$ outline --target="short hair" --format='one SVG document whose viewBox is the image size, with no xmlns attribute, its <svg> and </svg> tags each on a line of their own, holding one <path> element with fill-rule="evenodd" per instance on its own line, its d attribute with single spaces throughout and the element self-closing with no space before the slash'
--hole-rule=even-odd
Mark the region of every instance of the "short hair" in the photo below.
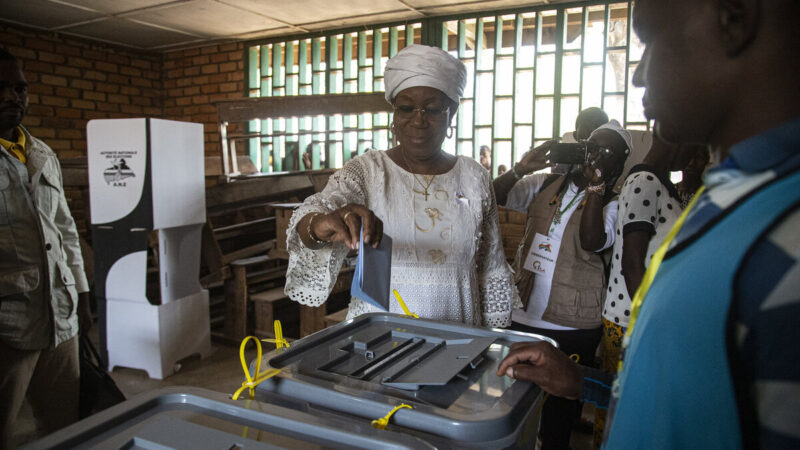
<svg viewBox="0 0 800 450">
<path fill-rule="evenodd" d="M 576 119 L 576 125 L 581 122 L 587 123 L 592 125 L 596 128 L 604 124 L 609 122 L 609 118 L 607 114 L 601 109 L 597 107 L 589 107 L 580 112 Z"/>
<path fill-rule="evenodd" d="M 0 61 L 7 61 L 18 62 L 17 58 L 13 56 L 10 52 L 4 48 L 0 47 Z"/>
</svg>

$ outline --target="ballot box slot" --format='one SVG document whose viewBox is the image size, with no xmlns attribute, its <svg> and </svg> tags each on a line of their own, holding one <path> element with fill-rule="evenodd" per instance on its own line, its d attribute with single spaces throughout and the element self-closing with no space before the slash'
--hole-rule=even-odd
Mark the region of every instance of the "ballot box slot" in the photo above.
<svg viewBox="0 0 800 450">
<path fill-rule="evenodd" d="M 377 357 L 360 369 L 350 374 L 350 376 L 362 379 L 370 379 L 377 371 L 384 370 L 396 362 L 408 353 L 413 351 L 421 346 L 425 343 L 425 339 L 413 338 L 402 343 L 381 356 Z"/>
</svg>

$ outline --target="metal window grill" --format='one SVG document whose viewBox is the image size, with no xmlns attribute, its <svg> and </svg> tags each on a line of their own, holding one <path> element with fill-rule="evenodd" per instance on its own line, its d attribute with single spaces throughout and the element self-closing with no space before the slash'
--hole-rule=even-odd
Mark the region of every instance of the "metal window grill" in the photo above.
<svg viewBox="0 0 800 450">
<path fill-rule="evenodd" d="M 485 144 L 492 149 L 493 174 L 497 174 L 497 165 L 504 164 L 508 167 L 533 145 L 572 131 L 578 111 L 596 105 L 630 129 L 650 129 L 641 107 L 642 90 L 631 85 L 632 75 L 641 58 L 643 47 L 631 30 L 632 2 L 596 1 L 429 19 L 419 22 L 387 25 L 364 30 L 331 32 L 312 37 L 285 38 L 248 46 L 249 97 L 379 92 L 383 90 L 383 68 L 387 59 L 411 42 L 437 45 L 461 59 L 467 67 L 468 81 L 455 122 L 455 137 L 445 141 L 444 147 L 449 153 L 478 157 L 479 148 Z M 248 132 L 250 156 L 259 170 L 265 172 L 285 170 L 282 163 L 290 152 L 310 150 L 313 168 L 339 167 L 352 157 L 370 148 L 387 149 L 391 147 L 390 118 L 388 113 L 371 114 L 284 117 L 250 121 Z"/>
</svg>

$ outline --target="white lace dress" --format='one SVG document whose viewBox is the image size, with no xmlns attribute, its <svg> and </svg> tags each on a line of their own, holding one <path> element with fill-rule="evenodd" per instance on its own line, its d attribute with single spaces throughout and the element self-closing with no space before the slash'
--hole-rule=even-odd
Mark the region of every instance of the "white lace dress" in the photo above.
<svg viewBox="0 0 800 450">
<path fill-rule="evenodd" d="M 383 221 L 385 233 L 393 238 L 391 287 L 400 293 L 410 310 L 421 317 L 494 327 L 510 326 L 512 307 L 520 305 L 511 269 L 506 262 L 500 236 L 495 198 L 488 172 L 477 161 L 461 156 L 449 172 L 431 178 L 420 175 L 415 176 L 396 165 L 383 151 L 371 151 L 350 161 L 340 170 L 332 175 L 323 191 L 309 197 L 293 214 L 287 233 L 287 241 L 290 257 L 286 278 L 285 293 L 293 300 L 308 306 L 322 305 L 329 295 L 348 250 L 344 244 L 334 244 L 315 251 L 304 246 L 295 229 L 301 217 L 313 212 L 327 213 L 350 203 L 365 205 Z M 348 318 L 379 309 L 356 298 L 351 298 Z M 401 308 L 392 298 L 390 312 L 403 313 Z M 427 199 L 423 188 L 430 181 Z"/>
</svg>

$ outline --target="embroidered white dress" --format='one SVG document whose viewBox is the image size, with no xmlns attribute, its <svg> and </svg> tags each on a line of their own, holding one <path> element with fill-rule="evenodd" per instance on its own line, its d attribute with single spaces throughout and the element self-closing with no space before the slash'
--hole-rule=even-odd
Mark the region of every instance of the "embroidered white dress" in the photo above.
<svg viewBox="0 0 800 450">
<path fill-rule="evenodd" d="M 394 163 L 384 151 L 371 151 L 350 161 L 340 170 L 332 175 L 323 191 L 309 197 L 293 214 L 287 233 L 287 246 L 290 253 L 285 292 L 292 299 L 307 306 L 319 306 L 327 299 L 348 250 L 344 244 L 335 244 L 316 250 L 308 249 L 300 239 L 295 227 L 301 218 L 312 212 L 326 213 L 350 203 L 365 205 L 383 221 L 384 232 L 393 238 L 391 287 L 399 292 L 410 310 L 421 317 L 494 327 L 505 327 L 510 325 L 512 307 L 520 304 L 511 269 L 506 262 L 500 236 L 496 204 L 489 174 L 480 164 L 470 158 L 460 156 L 451 171 L 433 177 L 411 174 Z M 365 313 L 379 310 L 374 306 L 352 297 L 347 318 Z M 401 308 L 393 298 L 389 310 L 394 313 L 403 313 Z"/>
</svg>

